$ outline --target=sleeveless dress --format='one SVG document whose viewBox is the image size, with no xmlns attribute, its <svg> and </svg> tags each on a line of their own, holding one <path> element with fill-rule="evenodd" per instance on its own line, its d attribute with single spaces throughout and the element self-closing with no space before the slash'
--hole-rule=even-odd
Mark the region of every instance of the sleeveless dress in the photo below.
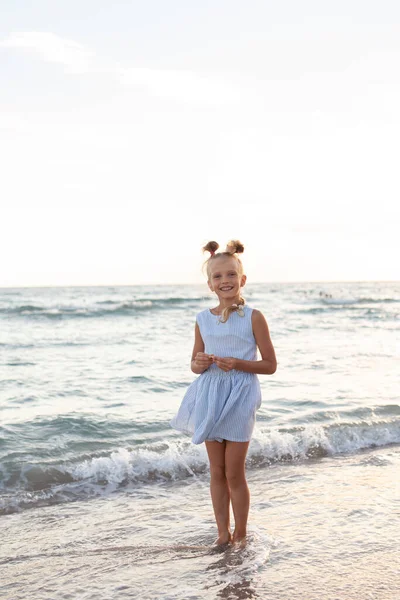
<svg viewBox="0 0 400 600">
<path fill-rule="evenodd" d="M 238 370 L 224 371 L 213 364 L 197 378 L 187 390 L 177 414 L 170 422 L 172 428 L 191 435 L 193 444 L 200 444 L 206 440 L 215 440 L 221 442 L 225 440 L 240 442 L 250 441 L 255 422 L 256 410 L 261 406 L 261 391 L 257 375 Z M 209 309 L 200 312 L 196 319 L 205 347 L 204 352 L 221 357 L 231 357 L 247 360 L 257 360 L 257 348 L 252 329 L 252 309 L 244 304 L 244 316 L 240 316 L 237 312 L 232 312 L 225 323 L 220 322 L 219 317 L 211 313 Z"/>
</svg>

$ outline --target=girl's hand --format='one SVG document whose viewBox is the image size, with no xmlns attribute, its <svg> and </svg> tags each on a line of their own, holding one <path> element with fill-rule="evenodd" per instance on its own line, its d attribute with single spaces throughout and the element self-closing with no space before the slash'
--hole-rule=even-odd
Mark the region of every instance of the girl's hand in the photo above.
<svg viewBox="0 0 400 600">
<path fill-rule="evenodd" d="M 194 359 L 195 365 L 204 371 L 210 367 L 210 366 L 213 362 L 213 355 L 206 354 L 202 352 L 198 352 L 195 357 Z"/>
<path fill-rule="evenodd" d="M 237 364 L 237 360 L 236 358 L 226 357 L 222 358 L 214 356 L 213 361 L 220 369 L 226 372 L 231 370 L 236 369 Z"/>
</svg>

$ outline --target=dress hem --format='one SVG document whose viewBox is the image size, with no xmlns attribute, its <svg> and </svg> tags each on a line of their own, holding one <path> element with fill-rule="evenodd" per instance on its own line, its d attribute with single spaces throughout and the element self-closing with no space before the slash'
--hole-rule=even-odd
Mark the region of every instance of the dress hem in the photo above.
<svg viewBox="0 0 400 600">
<path fill-rule="evenodd" d="M 251 441 L 251 439 L 252 438 L 243 440 L 244 439 L 238 439 L 218 438 L 207 438 L 199 442 L 193 442 L 193 439 L 191 440 L 193 444 L 198 445 L 205 442 L 206 441 L 217 441 L 221 443 L 223 441 L 229 441 L 242 443 Z M 175 426 L 170 423 L 171 427 L 176 431 L 178 431 L 192 437 L 194 436 L 194 432 L 193 431 L 189 431 L 185 429 L 179 428 Z"/>
</svg>

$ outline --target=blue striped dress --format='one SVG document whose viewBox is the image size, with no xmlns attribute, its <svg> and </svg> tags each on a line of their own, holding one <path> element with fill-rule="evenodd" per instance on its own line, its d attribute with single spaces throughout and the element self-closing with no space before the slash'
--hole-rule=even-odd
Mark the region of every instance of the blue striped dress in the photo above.
<svg viewBox="0 0 400 600">
<path fill-rule="evenodd" d="M 170 423 L 173 428 L 191 435 L 193 444 L 199 444 L 206 440 L 246 442 L 250 440 L 254 426 L 256 410 L 261 406 L 261 392 L 257 375 L 237 370 L 225 372 L 213 364 L 197 378 L 187 390 L 177 414 Z M 227 321 L 223 323 L 208 309 L 199 313 L 196 318 L 205 347 L 204 352 L 221 357 L 233 357 L 246 360 L 257 360 L 257 348 L 252 328 L 252 309 L 245 304 L 243 317 L 236 312 L 231 313 Z"/>
</svg>

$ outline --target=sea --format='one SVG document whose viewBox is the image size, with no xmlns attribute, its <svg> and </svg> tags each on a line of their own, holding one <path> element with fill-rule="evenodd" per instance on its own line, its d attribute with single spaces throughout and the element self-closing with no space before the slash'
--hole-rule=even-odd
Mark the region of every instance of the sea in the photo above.
<svg viewBox="0 0 400 600">
<path fill-rule="evenodd" d="M 398 600 L 400 596 L 400 282 L 264 283 L 245 286 L 247 304 L 264 312 L 279 361 L 275 375 L 259 375 L 263 399 L 246 461 L 251 500 L 247 546 L 218 548 L 214 544 L 217 534 L 209 491 L 209 468 L 204 444 L 194 445 L 189 437 L 172 429 L 169 424 L 194 376 L 190 368 L 196 313 L 217 304 L 205 285 L 40 288 L 0 289 L 0 599 L 5 600 L 196 600 L 257 598 L 263 600 Z"/>
</svg>

